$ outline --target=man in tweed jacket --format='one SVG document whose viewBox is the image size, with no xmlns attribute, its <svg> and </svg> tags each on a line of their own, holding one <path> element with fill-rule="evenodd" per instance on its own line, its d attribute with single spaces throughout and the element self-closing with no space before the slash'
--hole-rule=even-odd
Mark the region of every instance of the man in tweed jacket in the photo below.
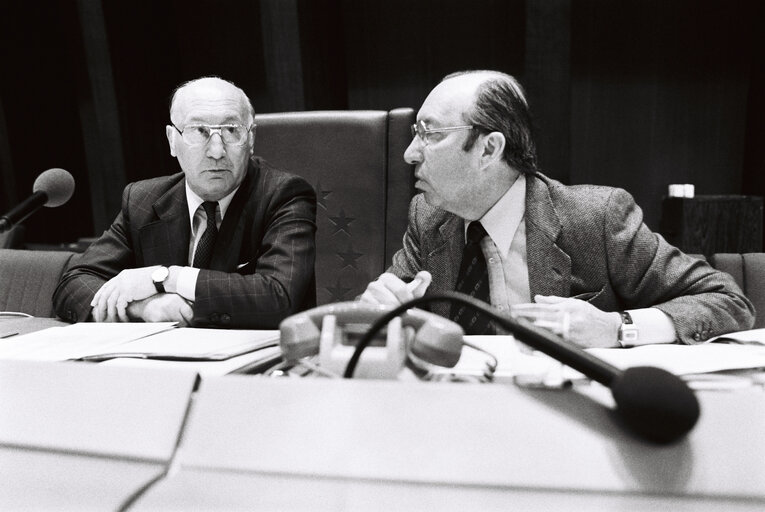
<svg viewBox="0 0 765 512">
<path fill-rule="evenodd" d="M 723 333 L 752 327 L 754 310 L 731 277 L 679 251 L 648 229 L 633 198 L 622 189 L 594 186 L 566 186 L 538 172 L 527 103 L 520 85 L 511 76 L 496 72 L 484 71 L 450 74 L 429 95 L 418 114 L 415 136 L 404 157 L 415 166 L 416 187 L 423 192 L 412 199 L 403 249 L 397 252 L 388 271 L 368 286 L 360 300 L 393 305 L 422 295 L 454 290 L 466 239 L 466 224 L 479 219 L 489 235 L 480 242 L 487 265 L 491 304 L 502 312 L 533 301 L 537 304 L 529 314 L 533 317 L 553 310 L 568 312 L 570 320 L 569 338 L 582 346 L 626 346 L 620 336 L 627 311 L 634 337 L 631 344 L 671 342 L 695 343 Z M 431 310 L 449 317 L 449 304 L 433 303 Z"/>
<path fill-rule="evenodd" d="M 182 84 L 174 94 L 170 111 L 171 123 L 166 129 L 171 154 L 177 158 L 183 173 L 128 184 L 123 194 L 122 208 L 111 227 L 65 272 L 53 297 L 57 314 L 68 321 L 178 321 L 183 325 L 252 328 L 276 328 L 284 317 L 314 305 L 315 215 L 315 192 L 304 179 L 274 169 L 253 155 L 255 134 L 253 108 L 243 91 L 231 83 L 213 76 Z M 204 202 L 214 215 L 208 215 Z"/>
</svg>

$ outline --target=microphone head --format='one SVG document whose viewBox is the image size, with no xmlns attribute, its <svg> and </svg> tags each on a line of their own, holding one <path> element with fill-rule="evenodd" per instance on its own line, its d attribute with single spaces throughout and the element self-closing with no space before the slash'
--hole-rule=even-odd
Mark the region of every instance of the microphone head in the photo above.
<svg viewBox="0 0 765 512">
<path fill-rule="evenodd" d="M 57 207 L 62 205 L 68 201 L 73 194 L 75 186 L 74 177 L 67 171 L 60 168 L 51 168 L 40 174 L 35 181 L 33 187 L 33 192 L 44 192 L 47 196 L 47 200 L 44 206 L 49 207 Z"/>
<path fill-rule="evenodd" d="M 657 443 L 668 443 L 680 438 L 693 428 L 700 414 L 700 408 L 696 396 L 683 380 L 668 371 L 654 367 L 634 367 L 626 370 L 614 379 L 610 387 L 617 406 L 617 412 L 627 426 L 640 436 Z"/>
</svg>

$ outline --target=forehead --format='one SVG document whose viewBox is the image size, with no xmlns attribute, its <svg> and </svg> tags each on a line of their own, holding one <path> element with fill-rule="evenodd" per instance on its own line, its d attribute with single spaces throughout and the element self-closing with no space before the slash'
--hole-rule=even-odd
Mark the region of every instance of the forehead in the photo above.
<svg viewBox="0 0 765 512">
<path fill-rule="evenodd" d="M 469 75 L 464 75 L 447 80 L 437 85 L 426 98 L 418 113 L 417 119 L 426 123 L 451 124 L 458 124 L 464 121 L 463 115 L 473 106 L 477 88 L 485 79 Z"/>
<path fill-rule="evenodd" d="M 204 81 L 191 84 L 179 90 L 175 98 L 171 112 L 171 116 L 174 122 L 185 124 L 195 122 L 210 124 L 221 124 L 234 122 L 242 123 L 246 120 L 248 111 L 245 99 L 241 91 L 225 82 L 219 81 Z"/>
</svg>

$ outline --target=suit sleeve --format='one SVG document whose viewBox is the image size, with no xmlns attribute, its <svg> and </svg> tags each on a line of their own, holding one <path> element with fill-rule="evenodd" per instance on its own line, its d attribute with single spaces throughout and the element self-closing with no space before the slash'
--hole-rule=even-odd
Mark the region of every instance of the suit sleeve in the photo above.
<svg viewBox="0 0 765 512">
<path fill-rule="evenodd" d="M 750 329 L 754 321 L 754 308 L 730 275 L 716 270 L 704 261 L 685 254 L 665 241 L 661 236 L 651 232 L 643 222 L 642 213 L 630 194 L 620 189 L 614 189 L 607 203 L 604 225 L 609 274 L 614 287 L 629 308 L 655 307 L 668 315 L 673 322 L 680 342 L 688 344 L 698 343 L 727 332 Z"/>
<path fill-rule="evenodd" d="M 133 183 L 124 188 L 121 210 L 112 224 L 97 241 L 90 245 L 84 253 L 74 257 L 69 267 L 62 277 L 53 295 L 54 308 L 58 316 L 70 322 L 86 321 L 90 319 L 91 309 L 90 303 L 97 292 L 105 282 L 118 274 L 122 269 L 135 267 L 134 253 L 128 242 L 129 225 L 127 207 Z"/>
<path fill-rule="evenodd" d="M 309 288 L 314 285 L 316 197 L 312 187 L 302 178 L 291 176 L 275 185 L 269 197 L 260 197 L 253 200 L 268 202 L 263 234 L 250 233 L 252 253 L 245 256 L 246 268 L 231 272 L 201 269 L 196 282 L 194 309 L 194 325 L 248 328 L 275 329 L 284 318 L 299 311 L 308 295 L 316 292 Z"/>
<path fill-rule="evenodd" d="M 392 265 L 386 270 L 407 282 L 414 278 L 415 274 L 422 269 L 421 250 L 421 243 L 417 221 L 418 202 L 422 200 L 421 195 L 416 195 L 410 203 L 408 217 L 407 228 L 403 238 L 403 247 L 395 253 L 392 259 Z"/>
</svg>

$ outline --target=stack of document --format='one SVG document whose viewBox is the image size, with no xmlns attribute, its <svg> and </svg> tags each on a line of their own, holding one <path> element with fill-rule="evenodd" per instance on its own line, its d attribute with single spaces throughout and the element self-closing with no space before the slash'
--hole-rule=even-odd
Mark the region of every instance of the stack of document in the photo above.
<svg viewBox="0 0 765 512">
<path fill-rule="evenodd" d="M 11 359 L 59 361 L 73 360 L 98 362 L 107 361 L 154 361 L 154 366 L 175 366 L 171 363 L 181 363 L 182 367 L 188 368 L 191 363 L 198 363 L 209 373 L 228 373 L 263 357 L 275 358 L 279 355 L 279 330 L 245 330 L 178 328 L 174 322 L 161 323 L 82 323 L 45 329 L 36 332 L 0 340 L 0 359 Z M 230 363 L 215 366 L 209 363 L 226 362 Z"/>
</svg>

